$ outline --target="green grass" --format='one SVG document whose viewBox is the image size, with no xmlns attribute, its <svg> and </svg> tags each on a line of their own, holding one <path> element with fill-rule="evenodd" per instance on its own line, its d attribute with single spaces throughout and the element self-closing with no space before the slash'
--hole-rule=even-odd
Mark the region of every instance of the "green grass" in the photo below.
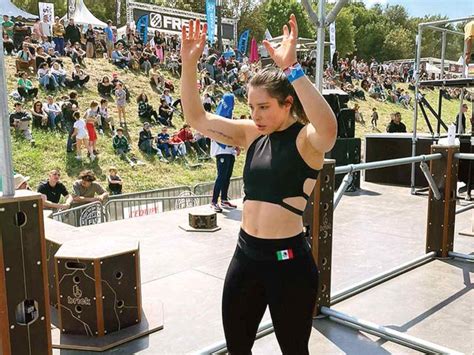
<svg viewBox="0 0 474 355">
<path fill-rule="evenodd" d="M 97 147 L 100 152 L 99 158 L 91 164 L 87 159 L 79 163 L 73 154 L 67 154 L 65 148 L 67 135 L 59 132 L 49 132 L 33 129 L 36 146 L 32 148 L 26 141 L 12 133 L 14 171 L 31 176 L 31 186 L 36 187 L 38 183 L 46 177 L 49 170 L 53 168 L 61 168 L 63 181 L 69 188 L 82 169 L 92 169 L 97 175 L 99 181 L 105 183 L 109 166 L 116 166 L 124 181 L 124 192 L 140 191 L 179 185 L 193 185 L 201 182 L 212 181 L 215 177 L 215 165 L 213 161 L 204 162 L 201 167 L 192 170 L 178 163 L 162 164 L 154 157 L 145 156 L 137 147 L 138 134 L 143 124 L 137 116 L 136 98 L 143 90 L 157 110 L 159 104 L 159 95 L 151 89 L 146 76 L 130 72 L 125 72 L 118 70 L 104 59 L 87 60 L 87 71 L 91 76 L 91 80 L 85 89 L 78 91 L 81 112 L 85 111 L 91 101 L 99 98 L 96 88 L 97 83 L 105 74 L 110 76 L 114 72 L 119 72 L 119 77 L 125 82 L 131 93 L 131 100 L 127 107 L 128 137 L 134 154 L 147 165 L 132 168 L 114 154 L 111 143 L 111 136 L 108 131 L 97 140 Z M 370 117 L 373 107 L 377 107 L 379 114 L 379 130 L 383 132 L 390 119 L 390 112 L 401 111 L 403 121 L 411 132 L 413 119 L 413 110 L 408 110 L 399 105 L 381 102 L 367 97 L 367 101 L 358 100 L 366 125 L 356 124 L 356 136 L 361 137 L 368 133 L 373 133 L 370 123 Z M 444 101 L 443 116 L 446 123 L 452 123 L 459 108 L 459 100 Z M 16 84 L 14 58 L 6 57 L 8 92 L 14 91 Z M 234 116 L 238 117 L 243 114 L 250 115 L 245 101 L 237 99 Z M 234 176 L 242 176 L 245 155 L 243 153 L 236 161 Z M 427 99 L 437 108 L 438 91 L 426 91 Z M 174 82 L 176 90 L 174 97 L 179 97 L 179 79 L 166 72 L 166 76 Z M 426 125 L 420 114 L 418 128 L 419 132 L 428 132 Z M 109 110 L 116 119 L 115 102 L 109 102 Z M 173 121 L 178 128 L 183 122 L 182 117 L 176 116 Z M 46 102 L 46 93 L 40 89 L 39 100 Z M 72 63 L 67 59 L 64 64 L 69 73 L 72 69 Z M 152 126 L 152 133 L 158 134 L 159 126 Z M 13 110 L 13 100 L 9 98 L 9 111 Z M 407 89 L 407 84 L 400 84 L 403 88 Z M 57 94 L 59 96 L 68 92 L 65 91 Z M 32 80 L 37 86 L 37 79 Z M 349 106 L 355 105 L 353 100 Z M 29 103 L 28 108 L 33 104 Z"/>
</svg>

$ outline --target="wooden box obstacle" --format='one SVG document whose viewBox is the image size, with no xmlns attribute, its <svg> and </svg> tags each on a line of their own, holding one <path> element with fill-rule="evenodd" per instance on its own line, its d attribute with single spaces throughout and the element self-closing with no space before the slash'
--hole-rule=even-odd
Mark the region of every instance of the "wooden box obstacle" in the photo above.
<svg viewBox="0 0 474 355">
<path fill-rule="evenodd" d="M 47 281 L 44 229 L 42 209 L 42 202 L 40 194 L 24 191 L 17 191 L 14 197 L 0 197 L 0 354 L 6 355 L 15 354 L 42 355 L 51 353 L 51 339 Z"/>
<path fill-rule="evenodd" d="M 70 334 L 92 336 L 101 336 L 141 323 L 141 299 L 139 261 L 139 242 L 107 239 L 93 241 L 89 240 L 65 243 L 58 251 L 55 256 L 57 298 L 59 302 L 59 328 L 62 334 Z"/>
<path fill-rule="evenodd" d="M 196 211 L 190 212 L 188 216 L 188 220 L 189 224 L 187 225 L 180 225 L 179 227 L 184 230 L 190 232 L 214 232 L 220 230 L 221 228 L 217 226 L 217 215 L 214 211 L 204 210 L 201 209 Z"/>
</svg>

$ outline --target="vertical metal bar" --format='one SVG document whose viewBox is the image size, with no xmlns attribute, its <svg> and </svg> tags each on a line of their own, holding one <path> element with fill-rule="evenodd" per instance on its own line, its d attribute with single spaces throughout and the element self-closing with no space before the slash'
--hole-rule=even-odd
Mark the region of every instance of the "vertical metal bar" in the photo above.
<svg viewBox="0 0 474 355">
<path fill-rule="evenodd" d="M 442 34 L 442 40 L 441 59 L 441 68 L 440 79 L 444 79 L 444 66 L 445 60 L 446 42 L 446 31 L 443 31 Z"/>
<path fill-rule="evenodd" d="M 3 41 L 0 41 L 0 116 L 2 119 L 0 125 L 0 175 L 2 186 L 3 196 L 12 196 L 15 194 L 15 190 L 12 172 L 13 172 L 12 161 L 10 129 L 8 115 L 8 103 L 6 79 L 6 67 L 4 59 L 4 52 Z"/>
<path fill-rule="evenodd" d="M 415 99 L 418 100 L 420 75 L 419 76 L 420 66 L 421 51 L 422 35 L 422 26 L 419 25 L 418 28 L 419 29 L 418 34 L 416 38 L 416 53 L 414 73 L 415 77 Z M 416 156 L 417 129 L 418 107 L 415 101 L 413 123 L 412 148 L 412 157 Z M 416 167 L 413 162 L 411 169 L 411 193 L 415 195 L 415 171 Z"/>
<path fill-rule="evenodd" d="M 318 17 L 319 25 L 317 31 L 317 59 L 316 63 L 315 84 L 317 89 L 322 93 L 323 87 L 323 81 L 324 59 L 324 52 L 325 30 L 325 6 L 326 0 L 319 0 L 318 7 Z"/>
</svg>

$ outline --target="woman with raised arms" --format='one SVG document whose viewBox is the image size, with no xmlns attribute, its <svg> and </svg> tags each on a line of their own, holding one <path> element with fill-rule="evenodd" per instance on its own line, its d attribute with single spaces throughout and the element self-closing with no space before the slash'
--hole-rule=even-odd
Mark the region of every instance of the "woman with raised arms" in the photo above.
<svg viewBox="0 0 474 355">
<path fill-rule="evenodd" d="M 202 54 L 206 41 L 207 24 L 201 25 L 199 20 L 191 21 L 187 27 L 183 27 L 181 52 L 182 60 L 181 94 L 184 116 L 188 124 L 212 139 L 226 145 L 244 147 L 247 153 L 244 171 L 244 188 L 245 194 L 241 226 L 235 253 L 228 269 L 224 285 L 222 311 L 225 336 L 230 354 L 250 354 L 259 324 L 268 304 L 279 345 L 284 354 L 308 354 L 308 343 L 312 326 L 312 313 L 315 306 L 318 281 L 318 272 L 309 247 L 303 236 L 302 214 L 324 161 L 324 153 L 330 150 L 335 143 L 337 128 L 335 116 L 323 97 L 306 76 L 297 62 L 296 49 L 298 30 L 295 16 L 291 15 L 288 26 L 283 26 L 283 40 L 278 48 L 273 48 L 268 41 L 262 42 L 277 66 L 265 68 L 254 75 L 248 86 L 248 102 L 252 120 L 228 120 L 205 111 L 201 102 L 197 86 L 197 64 Z"/>
</svg>

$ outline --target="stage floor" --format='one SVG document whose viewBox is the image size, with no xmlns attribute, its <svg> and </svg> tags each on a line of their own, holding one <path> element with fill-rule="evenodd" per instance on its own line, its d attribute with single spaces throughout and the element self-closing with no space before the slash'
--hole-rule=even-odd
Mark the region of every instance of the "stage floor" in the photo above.
<svg viewBox="0 0 474 355">
<path fill-rule="evenodd" d="M 108 351 L 112 354 L 185 354 L 192 353 L 224 339 L 221 321 L 221 299 L 224 276 L 235 248 L 241 213 L 239 202 L 239 209 L 218 215 L 218 224 L 222 229 L 214 233 L 186 233 L 177 226 L 187 223 L 187 210 L 182 210 L 82 228 L 100 238 L 122 238 L 140 240 L 142 293 L 162 300 L 164 309 L 164 330 Z M 474 354 L 474 296 L 472 282 L 474 264 L 448 259 L 431 262 L 336 305 L 334 309 L 401 331 L 413 336 L 468 354 Z M 357 194 L 344 196 L 335 212 L 334 225 L 332 293 L 425 254 L 427 196 L 412 196 L 407 188 L 362 183 L 362 189 Z M 316 319 L 313 324 L 310 346 L 311 354 L 411 354 L 417 352 L 397 344 L 340 325 L 326 319 Z M 457 216 L 454 250 L 461 253 L 474 253 L 474 238 L 460 236 L 456 232 L 471 227 L 472 210 Z M 253 355 L 281 354 L 274 333 L 255 341 Z M 46 224 L 46 235 L 57 227 L 57 222 L 49 220 Z M 79 351 L 54 350 L 55 354 L 87 354 Z M 270 318 L 267 310 L 263 320 Z"/>
</svg>

